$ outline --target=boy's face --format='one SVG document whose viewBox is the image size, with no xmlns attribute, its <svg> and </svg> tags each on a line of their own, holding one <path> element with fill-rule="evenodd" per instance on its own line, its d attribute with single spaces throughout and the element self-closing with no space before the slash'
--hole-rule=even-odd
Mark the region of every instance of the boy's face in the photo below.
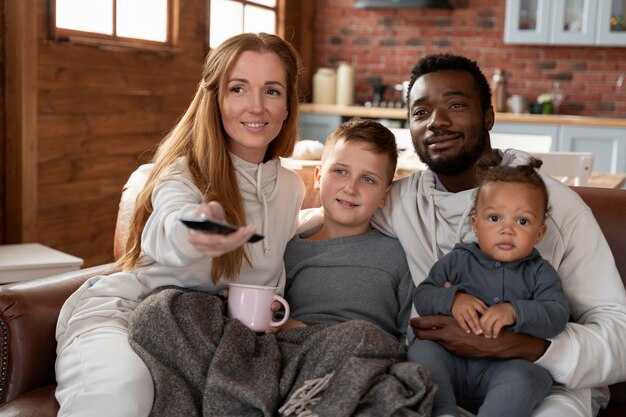
<svg viewBox="0 0 626 417">
<path fill-rule="evenodd" d="M 472 216 L 472 226 L 477 236 L 479 245 L 482 251 L 497 261 L 508 262 L 520 259 L 528 255 L 534 246 L 540 242 L 547 228 L 544 222 L 544 205 L 543 194 L 538 188 L 528 184 L 498 181 L 484 184 L 479 194 L 476 206 L 476 214 Z"/>
<path fill-rule="evenodd" d="M 320 190 L 320 197 L 324 212 L 324 227 L 333 237 L 358 235 L 367 232 L 370 228 L 370 220 L 377 208 L 384 206 L 385 200 L 390 187 L 387 169 L 389 162 L 388 156 L 383 154 L 377 154 L 367 148 L 367 144 L 359 142 L 347 143 L 343 140 L 339 140 L 333 147 L 325 152 L 322 161 L 322 167 L 315 167 L 315 188 Z"/>
</svg>

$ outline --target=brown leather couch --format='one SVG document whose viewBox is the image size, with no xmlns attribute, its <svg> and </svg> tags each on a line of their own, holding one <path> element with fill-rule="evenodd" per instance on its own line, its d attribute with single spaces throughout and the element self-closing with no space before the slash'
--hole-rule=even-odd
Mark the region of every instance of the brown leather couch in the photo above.
<svg viewBox="0 0 626 417">
<path fill-rule="evenodd" d="M 55 383 L 54 367 L 56 343 L 54 333 L 59 310 L 66 298 L 83 282 L 90 277 L 114 271 L 113 263 L 52 277 L 0 286 L 0 332 L 2 339 L 0 350 L 2 361 L 0 376 L 0 417 L 51 417 L 57 415 L 58 405 L 54 397 Z M 594 188 L 574 187 L 593 211 L 613 251 L 622 279 L 626 281 L 626 196 L 626 191 Z M 125 235 L 134 196 L 142 183 L 145 173 L 140 171 L 128 181 L 121 201 L 116 234 L 115 253 L 119 255 Z M 611 385 L 612 398 L 608 408 L 599 414 L 603 417 L 626 416 L 626 383 Z M 307 185 L 307 192 L 304 207 L 319 206 L 318 194 L 312 189 L 312 170 L 301 170 L 301 174 Z"/>
</svg>

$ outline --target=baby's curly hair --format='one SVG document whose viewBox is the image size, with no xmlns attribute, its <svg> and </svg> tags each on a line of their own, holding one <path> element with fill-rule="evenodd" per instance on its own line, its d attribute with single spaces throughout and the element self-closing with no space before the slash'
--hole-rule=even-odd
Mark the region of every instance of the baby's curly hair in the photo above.
<svg viewBox="0 0 626 417">
<path fill-rule="evenodd" d="M 549 202 L 549 195 L 545 183 L 537 171 L 543 163 L 540 159 L 531 157 L 526 165 L 510 166 L 502 166 L 500 165 L 494 166 L 488 163 L 482 164 L 478 163 L 477 175 L 479 184 L 474 196 L 474 204 L 473 211 L 475 211 L 477 200 L 483 185 L 493 182 L 510 182 L 528 184 L 538 188 L 542 193 L 544 197 L 544 217 L 548 214 L 550 209 Z"/>
</svg>

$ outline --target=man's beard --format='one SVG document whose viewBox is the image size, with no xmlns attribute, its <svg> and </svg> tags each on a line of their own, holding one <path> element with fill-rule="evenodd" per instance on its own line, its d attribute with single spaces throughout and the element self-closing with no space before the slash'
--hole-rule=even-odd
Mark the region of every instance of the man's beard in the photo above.
<svg viewBox="0 0 626 417">
<path fill-rule="evenodd" d="M 421 161 L 425 163 L 431 170 L 437 174 L 448 176 L 458 175 L 464 172 L 476 163 L 484 153 L 487 144 L 488 130 L 482 127 L 482 140 L 477 141 L 470 147 L 464 147 L 458 154 L 448 157 L 433 159 L 426 148 L 422 151 L 418 150 L 418 147 L 413 144 Z"/>
</svg>

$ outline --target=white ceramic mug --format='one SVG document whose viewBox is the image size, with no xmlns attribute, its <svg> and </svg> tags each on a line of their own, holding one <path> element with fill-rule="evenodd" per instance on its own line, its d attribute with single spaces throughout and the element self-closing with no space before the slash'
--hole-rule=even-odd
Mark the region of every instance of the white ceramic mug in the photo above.
<svg viewBox="0 0 626 417">
<path fill-rule="evenodd" d="M 257 332 L 262 332 L 270 327 L 279 327 L 285 324 L 289 318 L 290 310 L 289 306 L 286 300 L 277 294 L 277 287 L 272 287 L 232 283 L 229 284 L 227 313 L 229 318 L 236 319 L 240 321 L 249 328 Z M 279 321 L 273 321 L 273 313 L 270 308 L 273 301 L 278 301 L 284 306 L 284 317 Z"/>
</svg>

